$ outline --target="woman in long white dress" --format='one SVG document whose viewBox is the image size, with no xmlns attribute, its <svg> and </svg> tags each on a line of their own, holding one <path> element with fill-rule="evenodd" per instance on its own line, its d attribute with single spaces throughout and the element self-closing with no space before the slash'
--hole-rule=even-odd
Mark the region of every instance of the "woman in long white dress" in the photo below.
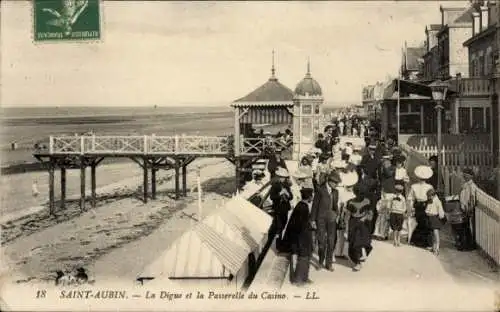
<svg viewBox="0 0 500 312">
<path fill-rule="evenodd" d="M 348 245 L 346 244 L 345 225 L 344 219 L 345 217 L 345 209 L 347 202 L 355 197 L 353 190 L 354 186 L 358 183 L 359 178 L 356 172 L 345 174 L 342 175 L 342 185 L 337 187 L 339 194 L 338 204 L 339 208 L 339 219 L 337 229 L 337 240 L 335 248 L 335 257 L 344 257 L 348 255 Z"/>
</svg>

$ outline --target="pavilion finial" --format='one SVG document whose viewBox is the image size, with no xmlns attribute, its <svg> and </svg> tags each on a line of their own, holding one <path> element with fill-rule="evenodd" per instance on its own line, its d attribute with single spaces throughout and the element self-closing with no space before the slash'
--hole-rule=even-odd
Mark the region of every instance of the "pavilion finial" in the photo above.
<svg viewBox="0 0 500 312">
<path fill-rule="evenodd" d="M 307 67 L 307 74 L 310 74 L 310 59 L 308 56 Z"/>
<path fill-rule="evenodd" d="M 272 67 L 271 69 L 272 77 L 270 77 L 274 79 L 275 77 L 275 51 L 273 48 L 272 53 Z"/>
</svg>

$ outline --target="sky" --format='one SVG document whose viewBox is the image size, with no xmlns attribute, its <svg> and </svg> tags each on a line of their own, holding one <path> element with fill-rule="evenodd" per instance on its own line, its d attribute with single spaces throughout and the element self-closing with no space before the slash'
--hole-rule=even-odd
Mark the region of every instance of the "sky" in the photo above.
<svg viewBox="0 0 500 312">
<path fill-rule="evenodd" d="M 361 103 L 362 85 L 372 84 L 397 74 L 401 59 L 401 50 L 406 40 L 410 46 L 424 42 L 426 25 L 441 23 L 439 6 L 466 7 L 467 1 L 425 1 L 415 2 L 402 1 L 263 2 L 174 2 L 152 1 L 104 1 L 101 6 L 102 40 L 96 43 L 32 43 L 32 1 L 7 0 L 1 2 L 1 29 L 0 106 L 132 106 L 227 105 L 265 83 L 270 76 L 272 50 L 275 50 L 276 75 L 281 82 L 292 89 L 305 76 L 307 59 L 310 58 L 312 76 L 321 84 L 326 103 L 345 104 Z"/>
</svg>

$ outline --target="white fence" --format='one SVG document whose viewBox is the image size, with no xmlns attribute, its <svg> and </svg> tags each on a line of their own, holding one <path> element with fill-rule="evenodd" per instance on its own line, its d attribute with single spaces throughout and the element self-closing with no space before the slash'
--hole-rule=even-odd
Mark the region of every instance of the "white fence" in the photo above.
<svg viewBox="0 0 500 312">
<path fill-rule="evenodd" d="M 461 167 L 491 167 L 493 164 L 493 158 L 489 146 L 479 143 L 472 145 L 466 145 L 464 144 L 447 146 L 445 141 L 444 143 L 442 153 L 444 166 Z M 415 149 L 417 151 L 427 158 L 438 154 L 438 149 L 436 145 L 424 145 Z"/>
<path fill-rule="evenodd" d="M 500 201 L 487 194 L 476 185 L 474 184 L 475 195 L 476 199 L 475 220 L 475 230 L 476 242 L 483 252 L 498 265 L 500 265 Z M 456 168 L 445 167 L 443 171 L 444 189 L 446 195 L 455 195 L 459 194 L 464 180 L 460 167 Z M 416 150 L 406 145 L 401 146 L 408 156 L 408 163 L 413 167 L 427 163 L 428 157 L 423 155 Z"/>
</svg>

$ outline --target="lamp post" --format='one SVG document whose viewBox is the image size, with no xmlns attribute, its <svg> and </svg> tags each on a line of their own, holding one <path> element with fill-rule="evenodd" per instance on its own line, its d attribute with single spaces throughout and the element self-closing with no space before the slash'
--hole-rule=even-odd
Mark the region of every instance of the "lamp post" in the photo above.
<svg viewBox="0 0 500 312">
<path fill-rule="evenodd" d="M 446 98 L 446 96 L 448 89 L 448 85 L 445 81 L 438 80 L 430 84 L 432 92 L 432 98 L 436 103 L 435 107 L 437 114 L 437 137 L 438 161 L 437 170 L 438 184 L 437 186 L 439 191 L 442 191 L 442 186 L 441 182 L 442 180 L 440 176 L 441 172 L 442 160 L 442 148 L 443 150 L 442 141 L 442 117 L 443 103 Z"/>
</svg>

